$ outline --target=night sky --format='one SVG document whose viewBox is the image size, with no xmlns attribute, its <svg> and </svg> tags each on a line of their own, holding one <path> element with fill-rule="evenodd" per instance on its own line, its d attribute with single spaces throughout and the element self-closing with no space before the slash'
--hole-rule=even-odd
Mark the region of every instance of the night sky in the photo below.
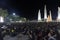
<svg viewBox="0 0 60 40">
<path fill-rule="evenodd" d="M 20 16 L 22 17 L 26 17 L 28 19 L 32 20 L 37 19 L 38 11 L 40 8 L 41 10 L 42 15 L 41 13 L 43 19 L 44 15 L 44 10 L 43 12 L 44 8 L 44 4 L 45 5 L 47 6 L 47 10 L 48 12 L 47 12 L 49 16 L 49 11 L 50 9 L 52 12 L 52 18 L 55 19 L 56 19 L 58 8 L 59 5 L 60 7 L 59 3 L 60 5 L 60 1 L 58 0 L 0 0 L 0 7 L 8 10 L 9 14 L 15 13 Z"/>
</svg>

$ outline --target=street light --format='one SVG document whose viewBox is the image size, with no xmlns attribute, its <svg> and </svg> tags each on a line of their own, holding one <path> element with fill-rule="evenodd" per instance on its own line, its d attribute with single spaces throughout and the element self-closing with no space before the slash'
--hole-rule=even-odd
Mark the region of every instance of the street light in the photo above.
<svg viewBox="0 0 60 40">
<path fill-rule="evenodd" d="M 13 15 L 16 15 L 14 12 Z"/>
</svg>

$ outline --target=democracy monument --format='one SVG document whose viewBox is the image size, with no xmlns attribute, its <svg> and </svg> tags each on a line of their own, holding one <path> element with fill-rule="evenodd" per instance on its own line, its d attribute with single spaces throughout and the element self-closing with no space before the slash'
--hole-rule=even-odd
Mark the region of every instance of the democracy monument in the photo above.
<svg viewBox="0 0 60 40">
<path fill-rule="evenodd" d="M 47 11 L 46 6 L 45 4 L 44 12 L 44 16 L 43 20 L 45 21 L 42 21 L 40 9 L 39 8 L 38 17 L 38 22 L 42 22 L 40 21 L 45 22 L 60 22 L 60 7 L 58 7 L 58 15 L 56 19 L 57 20 L 52 20 L 51 10 L 49 11 L 49 15 L 47 15 Z"/>
</svg>

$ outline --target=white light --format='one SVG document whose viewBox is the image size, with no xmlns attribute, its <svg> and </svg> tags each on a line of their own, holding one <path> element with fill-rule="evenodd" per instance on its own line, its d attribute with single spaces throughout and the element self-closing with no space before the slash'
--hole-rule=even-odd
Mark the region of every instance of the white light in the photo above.
<svg viewBox="0 0 60 40">
<path fill-rule="evenodd" d="M 58 7 L 58 13 L 57 20 L 60 20 L 60 7 Z"/>
<path fill-rule="evenodd" d="M 4 19 L 1 15 L 0 18 L 0 22 L 4 22 Z"/>
<path fill-rule="evenodd" d="M 60 7 L 58 7 L 58 18 L 56 19 L 60 19 Z"/>
<path fill-rule="evenodd" d="M 44 19 L 47 19 L 47 11 L 46 6 L 45 4 L 44 13 Z"/>
<path fill-rule="evenodd" d="M 12 19 L 9 20 L 12 21 Z"/>
<path fill-rule="evenodd" d="M 38 14 L 38 21 L 42 20 L 41 19 L 41 13 L 39 9 Z"/>
<path fill-rule="evenodd" d="M 52 21 L 52 18 L 51 11 L 49 11 L 50 15 L 50 21 Z"/>
<path fill-rule="evenodd" d="M 18 22 L 23 22 L 21 20 Z"/>
<path fill-rule="evenodd" d="M 13 15 L 16 15 L 14 12 Z"/>
</svg>

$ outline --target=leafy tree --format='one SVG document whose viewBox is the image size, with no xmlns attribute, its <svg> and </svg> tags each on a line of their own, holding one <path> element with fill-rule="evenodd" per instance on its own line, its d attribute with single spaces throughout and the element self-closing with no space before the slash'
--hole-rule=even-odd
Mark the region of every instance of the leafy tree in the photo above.
<svg viewBox="0 0 60 40">
<path fill-rule="evenodd" d="M 0 16 L 5 17 L 9 14 L 8 13 L 7 10 L 4 10 L 0 9 Z"/>
</svg>

